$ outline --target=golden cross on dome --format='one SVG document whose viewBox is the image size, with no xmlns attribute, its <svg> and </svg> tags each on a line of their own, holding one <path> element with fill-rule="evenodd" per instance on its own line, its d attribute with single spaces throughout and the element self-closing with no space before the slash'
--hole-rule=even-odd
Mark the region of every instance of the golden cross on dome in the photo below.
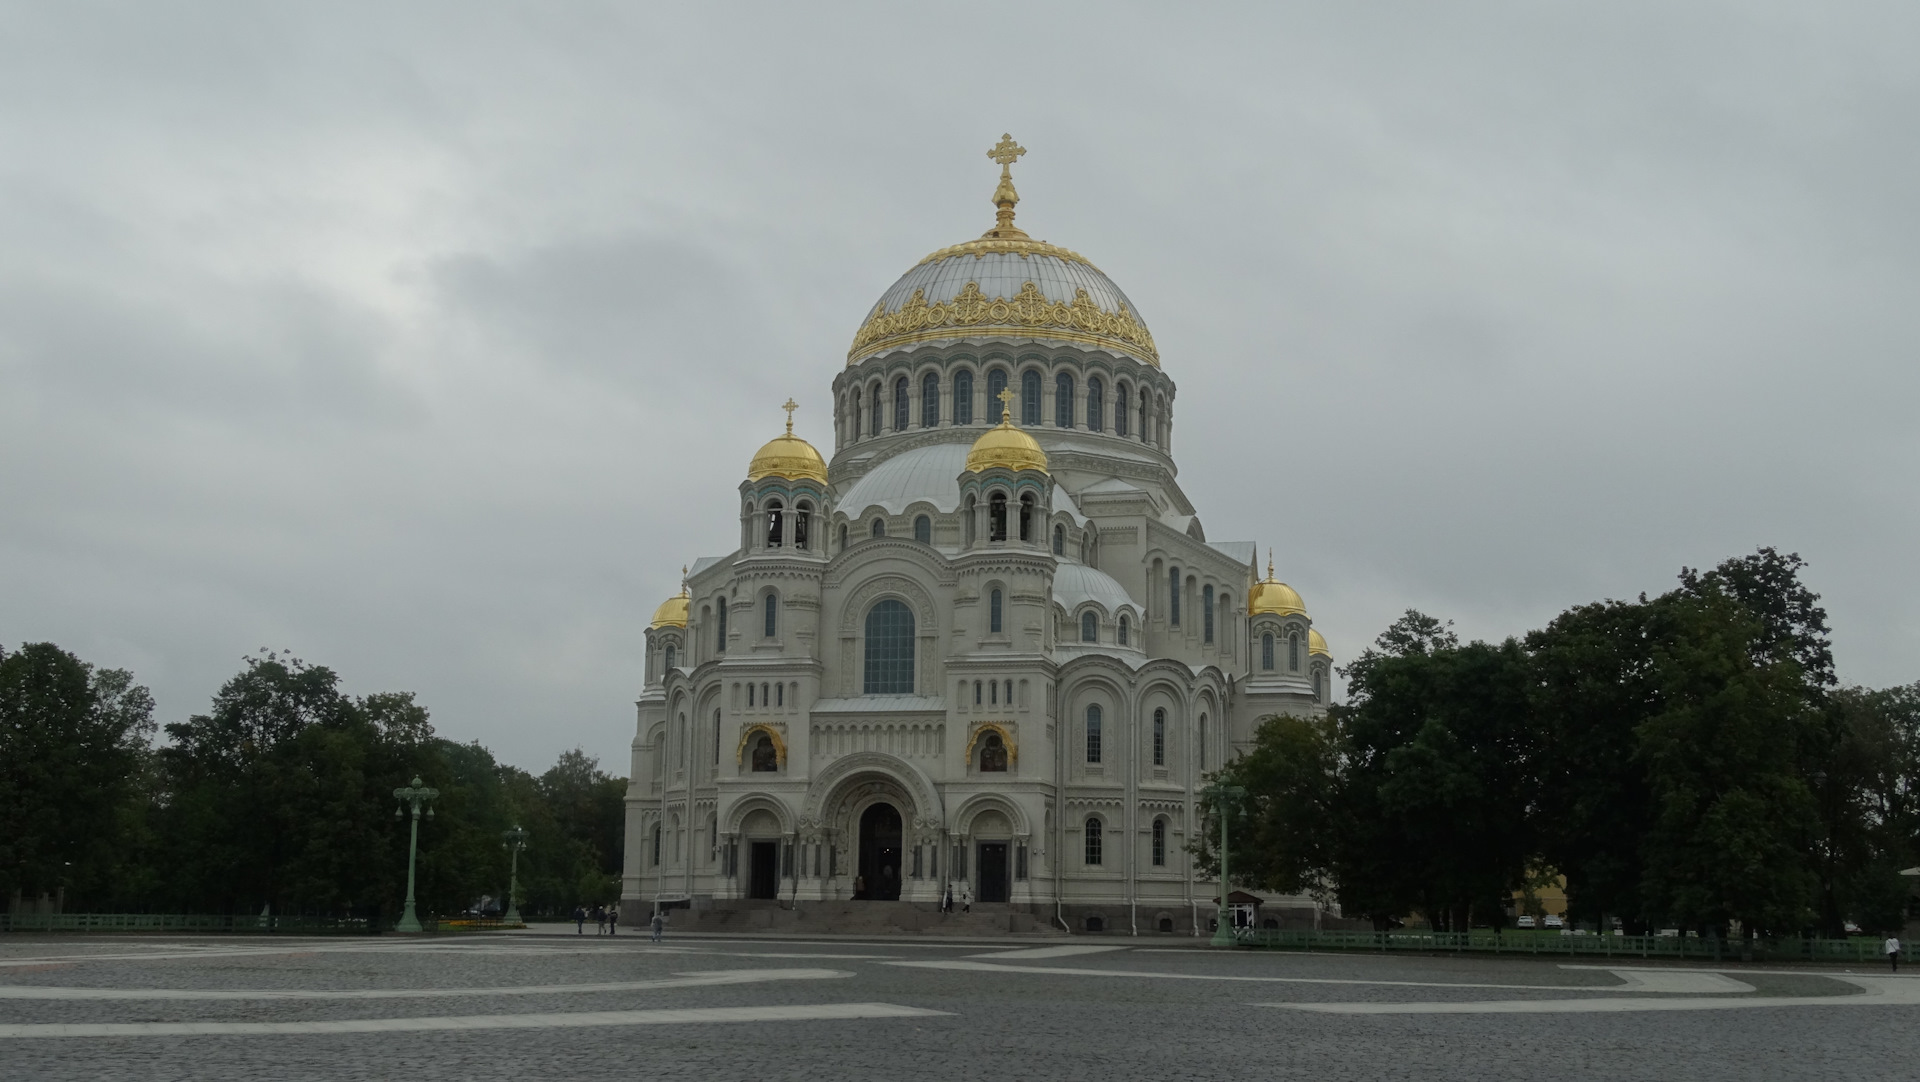
<svg viewBox="0 0 1920 1082">
<path fill-rule="evenodd" d="M 1010 388 L 1004 388 L 997 397 L 1003 402 L 1003 424 L 1010 423 L 1010 404 L 1015 395 Z"/>
<path fill-rule="evenodd" d="M 1267 577 L 1268 581 L 1274 580 L 1274 568 L 1273 551 L 1271 547 L 1269 549 L 1269 557 L 1267 569 Z"/>
<path fill-rule="evenodd" d="M 793 426 L 793 411 L 799 408 L 797 403 L 790 397 L 782 407 L 787 413 L 786 426 L 786 432 L 788 436 L 792 436 Z"/>
<path fill-rule="evenodd" d="M 1004 171 L 1008 166 L 1026 153 L 1026 148 L 1016 145 L 1009 134 L 1003 134 L 1001 141 L 987 152 L 990 159 L 1002 165 Z"/>
<path fill-rule="evenodd" d="M 996 226 L 985 235 L 996 238 L 1025 238 L 1026 234 L 1013 226 L 1014 208 L 1019 199 L 1010 177 L 1010 165 L 1027 152 L 1025 148 L 1016 144 L 1009 134 L 1003 134 L 1001 141 L 987 152 L 989 158 L 1002 166 L 1001 176 L 992 198 L 997 210 Z"/>
<path fill-rule="evenodd" d="M 687 565 L 683 565 L 682 570 L 682 595 L 685 596 L 688 592 L 688 583 L 687 579 L 688 569 Z"/>
</svg>

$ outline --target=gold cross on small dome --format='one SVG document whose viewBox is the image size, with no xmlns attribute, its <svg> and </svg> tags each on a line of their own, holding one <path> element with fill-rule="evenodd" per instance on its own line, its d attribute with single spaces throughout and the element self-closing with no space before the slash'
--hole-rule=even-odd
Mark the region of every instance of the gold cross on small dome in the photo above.
<svg viewBox="0 0 1920 1082">
<path fill-rule="evenodd" d="M 793 430 L 793 411 L 799 408 L 797 403 L 790 397 L 781 408 L 787 412 L 786 427 L 786 433 L 790 436 Z"/>
<path fill-rule="evenodd" d="M 1010 404 L 1014 397 L 1014 394 L 1010 388 L 1004 388 L 997 397 L 1003 402 L 1003 423 L 1010 423 Z"/>
<path fill-rule="evenodd" d="M 1001 141 L 987 152 L 990 159 L 1002 165 L 1004 169 L 1026 153 L 1026 149 L 1017 145 L 1008 133 L 1004 133 Z"/>
</svg>

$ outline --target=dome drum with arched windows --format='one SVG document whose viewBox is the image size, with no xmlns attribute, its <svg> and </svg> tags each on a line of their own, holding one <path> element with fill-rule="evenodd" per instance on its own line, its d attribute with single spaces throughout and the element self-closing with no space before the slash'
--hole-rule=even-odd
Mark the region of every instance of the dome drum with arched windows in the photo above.
<svg viewBox="0 0 1920 1082">
<path fill-rule="evenodd" d="M 1077 931 L 1127 926 L 1116 896 L 1155 916 L 1143 935 L 1195 932 L 1189 898 L 1210 889 L 1182 854 L 1206 779 L 1247 746 L 1262 717 L 1323 713 L 1333 660 L 1298 594 L 1269 568 L 1261 579 L 1250 543 L 1207 540 L 1170 454 L 1173 386 L 1137 308 L 1108 276 L 1072 250 L 1032 238 L 1015 225 L 1011 166 L 1024 150 L 1005 136 L 991 153 L 1001 172 L 994 225 L 983 237 L 936 251 L 888 288 L 864 319 L 843 367 L 833 358 L 832 460 L 796 433 L 791 398 L 784 432 L 758 448 L 737 491 L 741 535 L 734 551 L 700 558 L 650 623 L 627 801 L 628 857 L 621 897 L 636 907 L 687 900 L 690 927 L 727 926 L 728 913 L 777 898 L 829 932 L 854 903 L 915 903 L 923 921 L 950 888 L 1039 928 L 1061 918 Z M 1285 529 L 1295 509 L 1262 496 L 1257 505 Z"/>
</svg>

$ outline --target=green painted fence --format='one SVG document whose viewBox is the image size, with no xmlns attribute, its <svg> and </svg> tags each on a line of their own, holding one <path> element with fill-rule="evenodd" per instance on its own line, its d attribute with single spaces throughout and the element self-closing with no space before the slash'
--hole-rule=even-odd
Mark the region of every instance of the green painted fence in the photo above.
<svg viewBox="0 0 1920 1082">
<path fill-rule="evenodd" d="M 233 934 L 370 934 L 391 928 L 390 922 L 372 926 L 367 920 L 288 916 L 180 914 L 10 914 L 0 913 L 0 933 L 51 932 L 177 932 Z M 433 931 L 434 922 L 423 920 L 423 926 Z"/>
<path fill-rule="evenodd" d="M 1368 932 L 1254 929 L 1239 935 L 1241 946 L 1271 950 L 1466 953 L 1713 961 L 1826 962 L 1883 962 L 1881 939 L 1870 937 L 1839 939 L 1803 938 L 1755 939 L 1750 946 L 1742 941 L 1667 936 L 1565 935 L 1553 932 L 1510 931 L 1502 934 L 1486 930 L 1457 933 L 1402 931 L 1383 933 Z"/>
</svg>

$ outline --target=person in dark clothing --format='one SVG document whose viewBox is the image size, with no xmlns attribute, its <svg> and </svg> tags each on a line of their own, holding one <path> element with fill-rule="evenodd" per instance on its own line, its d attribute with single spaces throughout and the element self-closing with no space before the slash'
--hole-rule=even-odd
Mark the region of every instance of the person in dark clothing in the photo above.
<svg viewBox="0 0 1920 1082">
<path fill-rule="evenodd" d="M 577 934 L 583 934 L 584 930 L 584 922 L 587 916 L 584 906 L 577 905 L 573 913 L 573 917 L 576 921 L 576 930 Z"/>
</svg>

